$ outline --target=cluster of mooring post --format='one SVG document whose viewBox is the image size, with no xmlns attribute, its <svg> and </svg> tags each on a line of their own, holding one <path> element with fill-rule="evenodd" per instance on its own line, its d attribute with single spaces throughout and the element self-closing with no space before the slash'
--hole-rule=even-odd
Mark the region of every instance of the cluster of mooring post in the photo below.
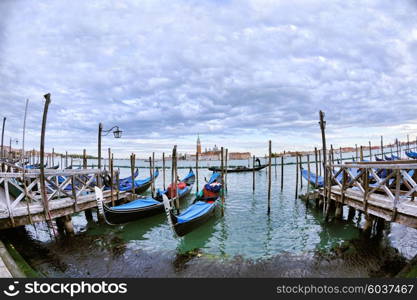
<svg viewBox="0 0 417 300">
<path fill-rule="evenodd" d="M 301 172 L 303 163 L 307 164 L 307 175 L 305 178 L 307 181 L 307 195 L 306 200 L 308 203 L 311 194 L 316 201 L 316 206 L 323 209 L 324 217 L 326 221 L 343 219 L 343 207 L 347 204 L 347 221 L 352 222 L 356 215 L 358 224 L 363 215 L 364 221 L 362 229 L 365 235 L 375 234 L 380 237 L 385 227 L 386 222 L 386 218 L 376 216 L 368 212 L 368 194 L 373 193 L 370 180 L 373 177 L 372 168 L 361 168 L 360 172 L 357 176 L 363 187 L 363 208 L 360 210 L 345 203 L 345 190 L 351 185 L 348 172 L 339 166 L 335 169 L 335 164 L 343 164 L 342 148 L 339 146 L 339 156 L 335 159 L 335 151 L 332 144 L 327 151 L 325 112 L 319 111 L 319 122 L 322 140 L 322 144 L 321 149 L 314 148 L 315 175 L 321 174 L 321 167 L 323 170 L 323 178 L 324 184 L 322 188 L 317 188 L 318 184 L 318 175 L 313 183 L 309 174 L 313 174 L 311 166 L 310 152 L 305 153 L 306 161 L 305 163 L 299 152 L 295 154 L 296 175 L 295 178 L 295 194 L 297 198 L 299 189 L 302 188 L 303 177 Z M 355 144 L 353 161 L 361 163 L 372 162 L 374 161 L 373 155 L 380 155 L 383 160 L 387 152 L 393 154 L 393 144 L 396 148 L 396 155 L 401 158 L 402 151 L 410 151 L 417 148 L 417 140 L 411 144 L 409 136 L 407 134 L 407 142 L 400 143 L 398 139 L 388 145 L 384 145 L 384 137 L 380 136 L 380 152 L 373 153 L 372 141 L 368 141 L 367 147 L 362 145 Z M 395 178 L 395 198 L 399 200 L 401 182 L 402 182 L 400 170 L 394 170 L 395 174 L 392 178 Z M 336 185 L 335 178 L 340 174 L 339 180 L 341 192 L 339 198 L 335 198 L 331 186 Z M 395 220 L 397 210 L 394 203 L 394 207 L 392 220 Z M 310 183 L 316 186 L 316 191 L 311 191 Z M 416 191 L 410 190 L 413 199 L 416 195 Z M 282 155 L 281 168 L 284 165 Z M 414 148 L 410 145 L 415 143 Z M 281 174 L 283 179 L 283 168 Z M 283 185 L 281 182 L 281 190 Z"/>
</svg>

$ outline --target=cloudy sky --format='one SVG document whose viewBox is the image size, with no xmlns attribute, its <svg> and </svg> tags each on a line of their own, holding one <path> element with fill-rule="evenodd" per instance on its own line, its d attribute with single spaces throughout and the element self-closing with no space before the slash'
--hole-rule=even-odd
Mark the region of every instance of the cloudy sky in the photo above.
<svg viewBox="0 0 417 300">
<path fill-rule="evenodd" d="M 25 99 L 30 99 L 26 148 L 38 148 L 44 94 L 50 92 L 52 96 L 47 129 L 47 148 L 62 151 L 96 153 L 97 129 L 100 120 L 106 129 L 118 124 L 124 132 L 122 140 L 104 137 L 103 147 L 112 147 L 117 156 L 126 156 L 133 151 L 143 157 L 152 152 L 169 151 L 175 143 L 181 152 L 194 151 L 196 137 L 199 132 L 205 149 L 215 144 L 227 147 L 232 151 L 250 151 L 258 155 L 266 153 L 268 139 L 272 139 L 274 151 L 312 148 L 320 144 L 320 132 L 317 122 L 320 108 L 326 112 L 328 139 L 335 147 L 379 142 L 380 134 L 389 142 L 396 137 L 404 140 L 409 133 L 413 140 L 417 134 L 417 1 L 390 0 L 348 1 L 344 0 L 208 1 L 74 1 L 1 0 L 0 5 L 0 117 L 6 116 L 6 142 L 10 136 L 21 139 Z"/>
</svg>

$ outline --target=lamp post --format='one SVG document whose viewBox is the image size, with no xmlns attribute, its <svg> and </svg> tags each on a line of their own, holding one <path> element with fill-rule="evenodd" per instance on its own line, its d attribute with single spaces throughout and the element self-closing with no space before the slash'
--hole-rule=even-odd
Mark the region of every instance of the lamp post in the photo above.
<svg viewBox="0 0 417 300">
<path fill-rule="evenodd" d="M 122 134 L 122 132 L 119 128 L 119 126 L 114 126 L 108 130 L 104 130 L 103 127 L 102 123 L 99 123 L 98 134 L 98 169 L 101 169 L 101 138 L 102 136 L 106 136 L 111 132 L 113 132 L 114 138 L 121 138 Z"/>
</svg>

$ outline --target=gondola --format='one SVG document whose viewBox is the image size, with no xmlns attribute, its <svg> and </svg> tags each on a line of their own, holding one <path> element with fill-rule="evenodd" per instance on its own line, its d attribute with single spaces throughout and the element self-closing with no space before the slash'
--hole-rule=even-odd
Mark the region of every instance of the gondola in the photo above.
<svg viewBox="0 0 417 300">
<path fill-rule="evenodd" d="M 324 186 L 324 177 L 322 176 L 316 175 L 316 174 L 311 172 L 311 170 L 309 174 L 308 170 L 301 168 L 301 173 L 304 178 L 315 188 L 319 188 Z M 317 183 L 316 185 L 316 181 L 317 179 Z M 310 173 L 310 177 L 309 175 Z"/>
<path fill-rule="evenodd" d="M 110 224 L 120 224 L 161 213 L 164 211 L 163 196 L 168 197 L 171 196 L 170 187 L 166 190 L 158 190 L 155 197 L 143 197 L 121 205 L 110 207 L 98 199 L 98 204 L 104 215 L 106 222 Z M 178 193 L 179 199 L 183 199 L 185 197 L 191 192 L 195 179 L 194 173 L 190 168 L 190 172 L 178 183 Z M 100 194 L 101 190 L 96 188 L 96 193 Z M 170 197 L 170 202 L 172 201 Z"/>
<path fill-rule="evenodd" d="M 384 159 L 379 157 L 375 155 L 375 160 L 378 161 L 384 161 Z"/>
<path fill-rule="evenodd" d="M 384 155 L 385 159 L 385 160 L 390 161 L 400 160 L 400 157 L 396 156 L 392 154 L 391 153 L 391 157 L 390 157 L 386 155 Z"/>
<path fill-rule="evenodd" d="M 163 201 L 168 220 L 169 223 L 176 235 L 183 236 L 192 231 L 204 223 L 215 214 L 216 207 L 219 207 L 219 202 L 221 187 L 221 174 L 214 172 L 210 179 L 203 189 L 196 197 L 196 198 L 190 206 L 180 214 L 175 214 L 171 203 L 167 197 L 163 194 Z"/>
<path fill-rule="evenodd" d="M 133 181 L 135 192 L 137 194 L 139 194 L 145 192 L 151 185 L 153 181 L 157 178 L 159 174 L 159 170 L 157 168 L 153 174 L 154 175 L 142 180 L 138 179 Z M 119 190 L 122 191 L 131 191 L 132 189 L 132 181 L 127 181 L 123 182 L 120 182 L 119 186 Z M 105 190 L 111 189 L 110 188 L 111 182 L 109 178 L 105 178 L 105 186 L 106 184 Z"/>
<path fill-rule="evenodd" d="M 405 153 L 407 156 L 408 157 L 412 159 L 417 159 L 417 152 L 410 151 L 406 151 Z"/>
<path fill-rule="evenodd" d="M 259 165 L 261 166 L 251 167 L 241 166 L 233 167 L 225 169 L 225 172 L 230 173 L 245 172 L 249 172 L 258 171 L 263 169 L 267 167 L 267 165 Z M 221 172 L 222 170 L 221 168 L 217 167 L 210 167 L 208 168 L 210 171 L 217 172 Z"/>
</svg>

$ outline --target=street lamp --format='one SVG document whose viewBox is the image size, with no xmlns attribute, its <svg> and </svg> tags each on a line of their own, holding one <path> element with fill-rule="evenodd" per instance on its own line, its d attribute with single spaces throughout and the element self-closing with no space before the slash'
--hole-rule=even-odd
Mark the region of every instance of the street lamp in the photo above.
<svg viewBox="0 0 417 300">
<path fill-rule="evenodd" d="M 101 169 L 101 137 L 103 136 L 107 136 L 111 131 L 113 134 L 115 139 L 116 138 L 121 138 L 123 130 L 122 132 L 119 127 L 120 126 L 114 126 L 111 128 L 107 130 L 104 130 L 103 127 L 102 123 L 99 123 L 98 138 L 98 168 Z"/>
</svg>

